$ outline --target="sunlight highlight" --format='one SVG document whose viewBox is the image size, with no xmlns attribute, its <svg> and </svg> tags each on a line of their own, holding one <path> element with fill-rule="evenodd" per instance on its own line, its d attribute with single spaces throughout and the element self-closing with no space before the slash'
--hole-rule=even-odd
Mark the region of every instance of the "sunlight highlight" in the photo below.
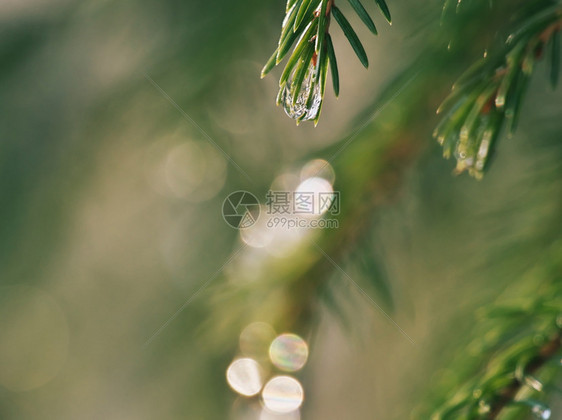
<svg viewBox="0 0 562 420">
<path fill-rule="evenodd" d="M 304 398 L 304 392 L 302 386 L 299 381 L 292 377 L 288 376 L 277 376 L 270 380 L 265 386 L 262 392 L 262 398 L 266 408 L 275 413 L 289 413 L 296 410 L 302 405 Z"/>
<path fill-rule="evenodd" d="M 258 394 L 262 388 L 263 384 L 263 376 L 261 367 L 256 361 L 250 358 L 241 358 L 243 359 L 238 359 L 231 363 L 226 372 L 227 381 L 233 390 L 244 396 L 252 396 Z"/>
<path fill-rule="evenodd" d="M 302 369 L 308 358 L 308 347 L 306 343 L 302 338 L 295 334 L 282 334 L 275 339 L 271 344 L 269 351 L 271 362 L 278 368 L 285 371 L 292 372 Z"/>
</svg>

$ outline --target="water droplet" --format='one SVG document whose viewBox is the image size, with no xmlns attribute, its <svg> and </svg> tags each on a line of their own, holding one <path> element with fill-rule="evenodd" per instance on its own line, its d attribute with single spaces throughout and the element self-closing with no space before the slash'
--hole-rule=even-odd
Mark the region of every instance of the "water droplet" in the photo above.
<svg viewBox="0 0 562 420">
<path fill-rule="evenodd" d="M 532 409 L 533 414 L 537 419 L 546 420 L 550 419 L 551 415 L 551 410 L 547 407 L 540 405 L 535 405 Z"/>
<path fill-rule="evenodd" d="M 305 341 L 297 335 L 293 334 L 282 334 L 275 339 L 271 344 L 269 352 L 272 363 L 279 369 L 291 372 L 299 370 L 305 365 L 308 357 L 308 347 Z"/>
<path fill-rule="evenodd" d="M 534 389 L 539 392 L 542 392 L 544 385 L 537 379 L 531 376 L 527 375 L 524 379 L 526 385 Z"/>
<path fill-rule="evenodd" d="M 457 171 L 460 172 L 464 171 L 466 169 L 471 168 L 474 164 L 474 157 L 470 155 L 468 155 L 466 151 L 457 149 L 455 153 L 455 156 L 457 160 Z"/>
<path fill-rule="evenodd" d="M 301 383 L 294 378 L 287 376 L 278 376 L 271 379 L 265 386 L 262 393 L 262 396 L 265 407 L 271 411 L 277 413 L 288 413 L 296 410 L 301 406 L 304 399 L 304 392 Z"/>
<path fill-rule="evenodd" d="M 549 420 L 551 416 L 551 410 L 547 405 L 540 401 L 532 399 L 517 401 L 513 404 L 523 405 L 527 406 L 531 408 L 531 412 L 535 418 L 542 420 Z"/>
<path fill-rule="evenodd" d="M 228 368 L 226 374 L 228 383 L 234 391 L 244 396 L 252 396 L 259 393 L 263 385 L 262 370 L 259 364 L 255 360 L 248 358 L 234 360 Z"/>
<path fill-rule="evenodd" d="M 285 111 L 288 116 L 298 121 L 306 121 L 315 119 L 319 113 L 322 100 L 320 85 L 317 79 L 315 66 L 311 64 L 308 69 L 300 91 L 295 101 L 293 94 L 293 81 L 291 77 L 283 88 L 281 99 Z"/>
<path fill-rule="evenodd" d="M 486 414 L 491 411 L 491 406 L 485 401 L 484 400 L 480 400 L 478 406 L 478 413 L 481 414 Z"/>
<path fill-rule="evenodd" d="M 478 151 L 478 158 L 483 160 L 487 157 L 489 150 L 490 145 L 492 138 L 492 134 L 491 130 L 487 130 L 484 134 Z"/>
</svg>

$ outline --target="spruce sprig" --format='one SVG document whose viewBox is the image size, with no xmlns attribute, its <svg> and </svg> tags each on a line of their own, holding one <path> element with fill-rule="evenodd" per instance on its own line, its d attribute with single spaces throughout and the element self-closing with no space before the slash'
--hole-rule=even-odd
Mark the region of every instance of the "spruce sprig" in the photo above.
<svg viewBox="0 0 562 420">
<path fill-rule="evenodd" d="M 443 147 L 443 153 L 446 158 L 454 155 L 457 161 L 456 173 L 467 171 L 476 178 L 481 178 L 488 166 L 501 130 L 505 127 L 510 137 L 515 131 L 524 97 L 537 62 L 547 55 L 550 59 L 550 78 L 553 88 L 557 86 L 560 70 L 560 34 L 562 27 L 562 4 L 555 4 L 537 11 L 522 22 L 511 32 L 500 50 L 487 53 L 463 74 L 453 86 L 452 91 L 436 112 L 444 116 L 434 131 L 434 136 Z"/>
<path fill-rule="evenodd" d="M 560 376 L 560 358 L 562 354 L 562 298 L 560 257 L 562 249 L 559 242 L 545 252 L 545 257 L 537 266 L 526 274 L 518 286 L 524 290 L 533 289 L 534 294 L 527 294 L 527 298 L 500 297 L 497 302 L 478 312 L 474 330 L 467 338 L 467 345 L 463 349 L 463 356 L 453 362 L 450 376 L 442 380 L 436 390 L 440 401 L 437 408 L 433 406 L 435 402 L 429 401 L 427 409 L 420 408 L 416 418 L 436 420 L 483 420 L 508 419 L 512 420 L 528 418 L 530 412 L 535 418 L 546 420 L 551 419 L 551 409 L 548 404 L 548 397 Z M 449 394 L 443 401 L 443 393 Z M 520 295 L 520 289 L 514 295 Z"/>
<path fill-rule="evenodd" d="M 313 120 L 316 126 L 320 116 L 324 98 L 328 67 L 330 68 L 335 95 L 339 96 L 339 75 L 335 52 L 329 31 L 332 15 L 338 24 L 364 67 L 368 68 L 368 60 L 366 52 L 354 29 L 342 11 L 335 4 L 335 0 L 288 0 L 277 48 L 264 67 L 261 74 L 263 78 L 289 54 L 288 59 L 280 79 L 277 105 L 282 104 L 287 114 L 296 120 L 298 125 L 301 121 Z M 378 34 L 374 21 L 360 0 L 348 0 L 352 8 L 363 22 L 374 35 Z M 391 23 L 391 15 L 385 0 L 374 0 L 387 22 Z M 294 45 L 292 53 L 288 53 Z"/>
</svg>

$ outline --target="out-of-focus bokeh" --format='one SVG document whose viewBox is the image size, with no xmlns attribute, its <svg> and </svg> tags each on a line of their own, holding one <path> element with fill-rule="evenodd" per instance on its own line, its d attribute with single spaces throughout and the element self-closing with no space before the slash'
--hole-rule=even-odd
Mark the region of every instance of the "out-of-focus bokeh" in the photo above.
<svg viewBox="0 0 562 420">
<path fill-rule="evenodd" d="M 0 419 L 274 419 L 255 401 L 236 396 L 231 387 L 251 396 L 262 390 L 265 407 L 280 411 L 300 408 L 301 419 L 406 419 L 452 353 L 454 340 L 471 326 L 474 309 L 496 296 L 509 285 L 509 279 L 532 265 L 549 233 L 547 227 L 560 216 L 561 183 L 552 173 L 560 169 L 560 91 L 552 92 L 541 75 L 535 76 L 516 137 L 503 140 L 492 170 L 483 182 L 451 175 L 451 163 L 443 161 L 431 138 L 433 120 L 419 136 L 428 144 L 415 165 L 408 170 L 398 194 L 377 212 L 373 237 L 396 300 L 392 317 L 417 343 L 413 344 L 354 288 L 342 294 L 347 320 L 320 305 L 315 334 L 301 339 L 269 325 L 278 309 L 272 302 L 260 319 L 245 319 L 246 310 L 254 304 L 235 295 L 214 300 L 226 284 L 243 288 L 266 283 L 277 265 L 299 264 L 299 249 L 307 234 L 288 235 L 274 249 L 263 248 L 269 238 L 241 235 L 226 224 L 221 215 L 222 202 L 232 191 L 247 190 L 262 198 L 271 185 L 296 188 L 302 170 L 306 175 L 320 153 L 353 133 L 360 116 L 396 73 L 409 66 L 429 36 L 427 27 L 439 17 L 439 3 L 392 2 L 393 25 L 390 29 L 379 19 L 380 35 L 376 38 L 357 24 L 372 65 L 364 71 L 341 32 L 335 31 L 335 46 L 339 57 L 342 94 L 337 101 L 329 91 L 319 127 L 303 124 L 297 128 L 274 103 L 278 72 L 260 81 L 259 71 L 276 44 L 285 5 L 281 1 L 207 2 L 199 0 L 180 1 L 2 0 L 0 12 Z M 321 174 L 339 189 L 348 208 L 360 205 L 338 182 L 337 164 L 334 173 Z M 241 244 L 247 244 L 234 265 L 226 262 Z M 386 124 L 404 124 L 395 108 L 396 119 Z M 280 302 L 263 291 L 262 299 Z"/>
</svg>

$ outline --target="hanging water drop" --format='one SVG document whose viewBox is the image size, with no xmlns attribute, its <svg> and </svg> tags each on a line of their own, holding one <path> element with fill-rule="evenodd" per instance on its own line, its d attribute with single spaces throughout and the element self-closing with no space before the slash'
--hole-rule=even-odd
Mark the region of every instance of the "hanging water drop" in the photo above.
<svg viewBox="0 0 562 420">
<path fill-rule="evenodd" d="M 491 407 L 489 403 L 487 401 L 483 400 L 479 400 L 478 405 L 478 413 L 483 415 L 488 413 L 491 411 Z"/>
<path fill-rule="evenodd" d="M 544 387 L 543 383 L 531 376 L 525 376 L 524 381 L 526 385 L 530 387 L 539 392 L 542 392 Z"/>
<path fill-rule="evenodd" d="M 456 149 L 454 154 L 457 161 L 456 172 L 460 173 L 464 171 L 473 167 L 475 162 L 474 156 L 468 153 L 466 146 L 459 144 Z"/>
<path fill-rule="evenodd" d="M 529 400 L 516 401 L 515 404 L 527 406 L 531 408 L 531 412 L 536 419 L 543 420 L 549 420 L 551 416 L 551 410 L 548 405 L 544 404 L 543 402 L 532 399 L 527 399 Z"/>
<path fill-rule="evenodd" d="M 536 418 L 542 420 L 546 420 L 550 419 L 551 415 L 551 410 L 547 407 L 543 405 L 536 405 L 532 408 L 532 412 L 535 417 Z"/>
<path fill-rule="evenodd" d="M 293 81 L 294 73 L 283 88 L 281 99 L 286 114 L 291 118 L 297 120 L 297 123 L 301 121 L 315 120 L 319 113 L 322 100 L 321 93 L 320 84 L 317 79 L 317 69 L 311 61 L 300 90 L 296 99 L 293 94 L 295 90 L 295 86 L 293 86 Z"/>
</svg>

